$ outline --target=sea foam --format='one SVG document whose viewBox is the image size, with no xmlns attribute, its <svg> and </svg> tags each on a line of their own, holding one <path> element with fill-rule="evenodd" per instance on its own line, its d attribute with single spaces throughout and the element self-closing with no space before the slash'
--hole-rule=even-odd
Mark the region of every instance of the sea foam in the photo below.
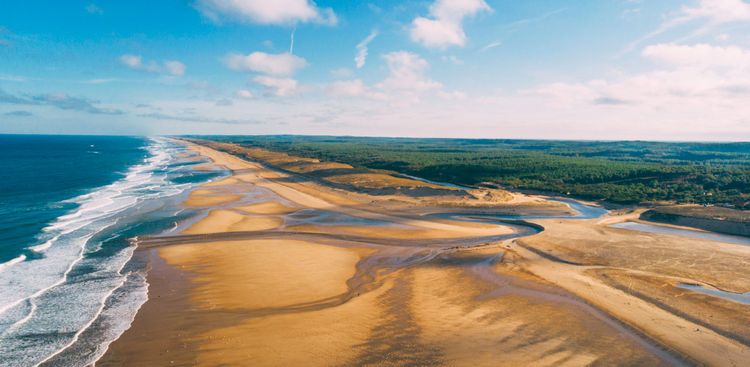
<svg viewBox="0 0 750 367">
<path fill-rule="evenodd" d="M 170 175 L 179 174 L 181 163 L 175 159 L 182 146 L 160 139 L 153 139 L 148 147 L 148 157 L 140 164 L 131 167 L 122 179 L 67 201 L 78 205 L 75 209 L 59 217 L 47 226 L 38 237 L 39 242 L 27 249 L 39 255 L 34 258 L 19 257 L 0 265 L 0 353 L 3 366 L 30 366 L 44 364 L 72 366 L 92 364 L 103 354 L 109 344 L 128 328 L 138 309 L 146 300 L 148 287 L 143 269 L 135 268 L 129 264 L 135 247 L 126 240 L 133 228 L 146 221 L 156 221 L 161 217 L 172 217 L 183 210 L 176 204 L 180 195 L 196 183 L 176 184 L 170 181 Z"/>
</svg>

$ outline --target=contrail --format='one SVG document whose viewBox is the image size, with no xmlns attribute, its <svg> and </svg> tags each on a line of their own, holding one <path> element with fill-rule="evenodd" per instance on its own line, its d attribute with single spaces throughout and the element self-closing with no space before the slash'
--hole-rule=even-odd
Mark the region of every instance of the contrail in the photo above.
<svg viewBox="0 0 750 367">
<path fill-rule="evenodd" d="M 289 53 L 292 54 L 293 54 L 294 42 L 294 37 L 296 29 L 296 27 L 292 29 L 291 35 L 291 39 Z"/>
</svg>

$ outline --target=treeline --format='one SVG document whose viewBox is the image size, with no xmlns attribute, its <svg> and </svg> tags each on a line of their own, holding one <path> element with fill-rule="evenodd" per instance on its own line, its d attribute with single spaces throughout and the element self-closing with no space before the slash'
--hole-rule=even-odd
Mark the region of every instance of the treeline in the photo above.
<svg viewBox="0 0 750 367">
<path fill-rule="evenodd" d="M 727 144 L 640 142 L 599 142 L 500 140 L 384 138 L 299 136 L 222 136 L 209 139 L 268 149 L 322 160 L 340 162 L 362 167 L 391 170 L 432 180 L 471 185 L 489 182 L 510 188 L 547 191 L 584 198 L 628 204 L 661 201 L 685 203 L 729 204 L 750 210 L 750 144 L 743 143 Z"/>
</svg>

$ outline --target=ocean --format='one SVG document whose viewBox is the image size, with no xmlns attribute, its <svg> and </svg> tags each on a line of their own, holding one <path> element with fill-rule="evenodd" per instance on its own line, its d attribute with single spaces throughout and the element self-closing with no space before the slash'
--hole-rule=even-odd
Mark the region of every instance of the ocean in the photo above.
<svg viewBox="0 0 750 367">
<path fill-rule="evenodd" d="M 129 240 L 138 236 L 168 232 L 182 221 L 198 213 L 180 205 L 191 188 L 220 176 L 225 172 L 193 170 L 193 166 L 205 162 L 182 145 L 163 138 L 127 137 L 11 135 L 0 136 L 0 366 L 82 366 L 91 364 L 103 355 L 108 345 L 128 328 L 140 306 L 147 300 L 148 294 L 144 262 L 134 255 L 135 245 Z"/>
</svg>

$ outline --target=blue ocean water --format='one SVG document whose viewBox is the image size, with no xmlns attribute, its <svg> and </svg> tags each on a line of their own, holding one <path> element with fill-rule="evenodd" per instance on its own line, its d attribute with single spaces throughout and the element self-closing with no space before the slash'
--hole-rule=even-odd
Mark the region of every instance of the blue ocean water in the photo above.
<svg viewBox="0 0 750 367">
<path fill-rule="evenodd" d="M 139 236 L 163 232 L 176 226 L 178 222 L 195 214 L 179 205 L 190 189 L 223 173 L 193 170 L 191 166 L 204 161 L 180 144 L 161 138 L 125 137 L 0 135 L 0 269 L 0 366 L 59 365 L 64 366 L 89 365 L 104 353 L 108 345 L 128 327 L 141 304 L 148 298 L 144 266 L 133 257 L 135 247 L 129 239 Z"/>
<path fill-rule="evenodd" d="M 145 148 L 147 142 L 144 138 L 124 137 L 37 136 L 5 135 L 0 137 L 0 217 L 0 264 L 21 255 L 24 249 L 35 243 L 37 234 L 50 222 L 75 207 L 76 203 L 63 201 L 83 194 L 90 189 L 109 184 L 124 176 L 129 167 L 145 159 L 147 155 Z"/>
</svg>

